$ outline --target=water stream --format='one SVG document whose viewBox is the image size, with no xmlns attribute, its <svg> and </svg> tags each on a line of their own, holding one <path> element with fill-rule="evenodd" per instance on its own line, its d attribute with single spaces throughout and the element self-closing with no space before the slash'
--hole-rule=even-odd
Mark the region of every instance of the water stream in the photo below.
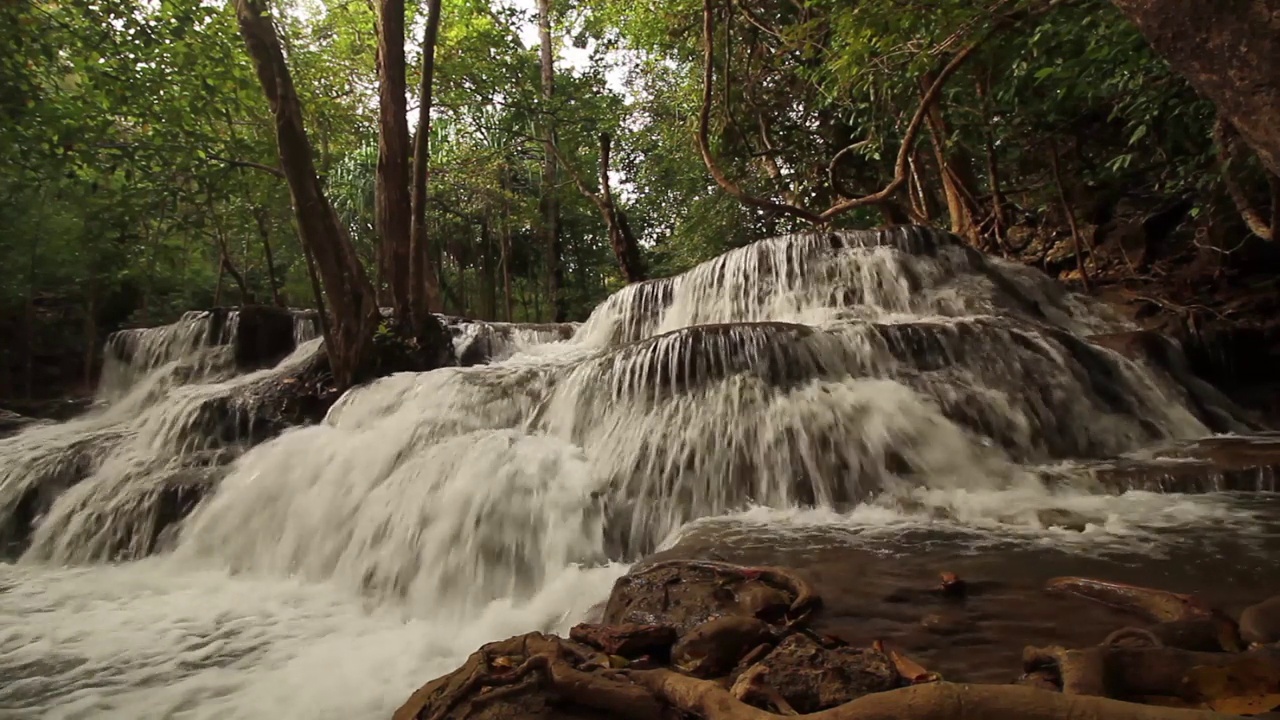
<svg viewBox="0 0 1280 720">
<path fill-rule="evenodd" d="M 97 406 L 84 417 L 0 440 L 0 533 L 15 561 L 0 565 L 0 718 L 385 718 L 416 686 L 453 666 L 481 643 L 531 629 L 563 630 L 585 616 L 633 561 L 725 522 L 815 547 L 831 539 L 873 553 L 918 552 L 921 537 L 952 552 L 995 556 L 1013 546 L 1107 559 L 1157 556 L 1209 536 L 1270 537 L 1268 510 L 1230 494 L 1116 493 L 1097 472 L 1112 458 L 1253 426 L 1217 393 L 1088 342 L 1088 337 L 1132 330 L 1106 308 L 1072 295 L 1033 269 L 986 258 L 942 233 L 901 227 L 883 232 L 810 233 L 760 241 L 672 278 L 630 286 L 603 303 L 570 337 L 561 328 L 472 323 L 455 329 L 458 351 L 490 362 L 385 378 L 344 395 L 322 424 L 290 430 L 261 443 L 251 389 L 305 362 L 320 344 L 300 315 L 293 353 L 274 368 L 237 373 L 222 340 L 231 322 L 192 313 L 175 325 L 116 337 Z"/>
</svg>

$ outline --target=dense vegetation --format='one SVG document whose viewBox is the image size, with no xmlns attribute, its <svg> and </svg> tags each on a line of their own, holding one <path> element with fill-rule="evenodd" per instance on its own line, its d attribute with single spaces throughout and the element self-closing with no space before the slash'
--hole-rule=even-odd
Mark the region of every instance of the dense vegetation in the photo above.
<svg viewBox="0 0 1280 720">
<path fill-rule="evenodd" d="M 730 247 L 808 224 L 796 207 L 817 213 L 849 196 L 893 190 L 835 220 L 848 226 L 908 221 L 942 224 L 991 252 L 1023 253 L 1037 231 L 1073 238 L 1076 276 L 1099 270 L 1087 229 L 1105 224 L 1126 202 L 1154 209 L 1178 200 L 1220 260 L 1251 234 L 1268 238 L 1278 206 L 1263 166 L 1225 123 L 1215 128 L 1215 108 L 1154 54 L 1136 26 L 1105 0 L 1005 0 L 992 3 L 808 0 L 634 2 L 630 0 L 442 0 L 435 60 L 422 255 L 439 310 L 481 318 L 523 321 L 582 318 L 600 299 L 629 280 L 679 271 Z M 237 5 L 183 0 L 17 0 L 0 7 L 0 325 L 0 395 L 42 393 L 48 378 L 91 377 L 100 336 L 122 324 L 167 322 L 185 309 L 251 302 L 311 307 L 316 299 L 277 152 L 275 123 L 237 24 Z M 379 35 L 389 2 L 277 0 L 269 6 L 301 105 L 317 174 L 382 304 L 396 304 L 392 284 L 403 259 L 378 233 Z M 427 7 L 410 1 L 405 9 L 409 132 L 416 132 Z M 699 111 L 705 119 L 705 148 L 723 177 L 713 181 L 699 148 Z M 550 54 L 539 57 L 538 8 L 544 8 Z M 899 153 L 916 109 L 923 109 L 916 143 Z M 600 172 L 602 147 L 612 149 L 609 173 Z M 1052 263 L 1052 242 L 1033 261 Z M 932 85 L 938 102 L 920 103 Z"/>
</svg>

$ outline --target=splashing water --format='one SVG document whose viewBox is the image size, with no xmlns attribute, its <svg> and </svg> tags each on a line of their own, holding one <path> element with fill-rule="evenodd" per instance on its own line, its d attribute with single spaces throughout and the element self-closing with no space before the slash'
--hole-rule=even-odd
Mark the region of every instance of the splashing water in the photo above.
<svg viewBox="0 0 1280 720">
<path fill-rule="evenodd" d="M 27 547 L 18 565 L 0 567 L 0 617 L 27 618 L 0 633 L 0 673 L 18 679 L 0 691 L 0 709 L 63 717 L 382 717 L 417 684 L 450 667 L 479 643 L 524 630 L 564 628 L 600 599 L 625 565 L 695 525 L 733 514 L 777 526 L 844 525 L 859 533 L 946 524 L 977 537 L 1055 538 L 1049 511 L 1083 512 L 1094 543 L 1156 542 L 1171 512 L 1185 525 L 1247 524 L 1250 519 L 1220 504 L 1146 493 L 1109 498 L 1084 474 L 1061 473 L 1046 485 L 1044 466 L 1111 456 L 1210 433 L 1191 388 L 1088 341 L 1089 334 L 1127 331 L 1125 324 L 1029 268 L 986 259 L 943 232 L 898 227 L 878 232 L 815 232 L 770 239 L 727 253 L 680 276 L 633 285 L 608 298 L 581 327 L 469 322 L 447 318 L 460 367 L 390 376 L 348 392 L 318 426 L 294 429 L 256 447 L 250 388 L 306 362 L 319 343 L 313 316 L 295 315 L 295 353 L 274 368 L 236 376 L 207 316 L 192 313 L 173 326 L 116 337 L 99 409 L 81 419 L 0 440 L 0 519 L 11 547 Z M 122 565 L 53 570 L 47 565 L 137 558 L 167 546 L 171 553 Z"/>
</svg>

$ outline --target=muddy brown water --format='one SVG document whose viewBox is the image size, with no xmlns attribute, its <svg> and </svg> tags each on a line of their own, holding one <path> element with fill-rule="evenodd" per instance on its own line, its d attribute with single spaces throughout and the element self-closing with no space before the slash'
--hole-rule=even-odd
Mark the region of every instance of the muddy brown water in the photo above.
<svg viewBox="0 0 1280 720">
<path fill-rule="evenodd" d="M 791 528 L 725 519 L 696 523 L 672 546 L 645 561 L 682 558 L 712 559 L 748 565 L 776 565 L 792 568 L 813 584 L 824 603 L 812 627 L 860 647 L 882 639 L 950 680 L 1000 683 L 1012 681 L 1021 673 L 1021 654 L 1026 645 L 1079 647 L 1097 644 L 1117 628 L 1149 626 L 1139 617 L 1086 600 L 1044 592 L 1045 580 L 1073 574 L 1196 594 L 1235 618 L 1247 606 L 1280 592 L 1280 496 L 1263 493 L 1230 497 L 1242 511 L 1257 515 L 1249 533 L 1201 528 L 1192 533 L 1169 532 L 1149 548 L 1095 549 L 1084 543 L 1063 544 L 1055 540 L 985 536 L 944 528 L 914 528 L 893 536 L 817 526 Z M 969 591 L 962 600 L 947 599 L 934 592 L 941 572 L 954 572 L 967 582 Z"/>
</svg>

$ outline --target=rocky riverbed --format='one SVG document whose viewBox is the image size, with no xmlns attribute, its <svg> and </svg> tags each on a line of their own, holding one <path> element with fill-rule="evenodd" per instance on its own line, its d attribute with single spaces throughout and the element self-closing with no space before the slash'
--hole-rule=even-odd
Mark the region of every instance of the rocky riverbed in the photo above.
<svg viewBox="0 0 1280 720">
<path fill-rule="evenodd" d="M 750 521 L 700 522 L 674 546 L 639 564 L 617 582 L 607 602 L 564 637 L 533 633 L 484 646 L 457 670 L 425 685 L 395 713 L 396 720 L 443 720 L 447 718 L 741 718 L 820 713 L 825 718 L 1212 718 L 1238 714 L 1274 718 L 1280 699 L 1280 596 L 1271 573 L 1274 539 L 1159 558 L 1119 551 L 1107 557 L 1036 546 L 1011 547 L 982 553 L 956 552 L 965 542 L 940 531 L 921 530 L 880 546 L 852 543 L 826 525 L 788 534 Z M 1119 577 L 1212 589 L 1192 594 L 1123 582 Z M 1233 550 L 1231 569 L 1213 558 L 1221 550 Z"/>
</svg>

